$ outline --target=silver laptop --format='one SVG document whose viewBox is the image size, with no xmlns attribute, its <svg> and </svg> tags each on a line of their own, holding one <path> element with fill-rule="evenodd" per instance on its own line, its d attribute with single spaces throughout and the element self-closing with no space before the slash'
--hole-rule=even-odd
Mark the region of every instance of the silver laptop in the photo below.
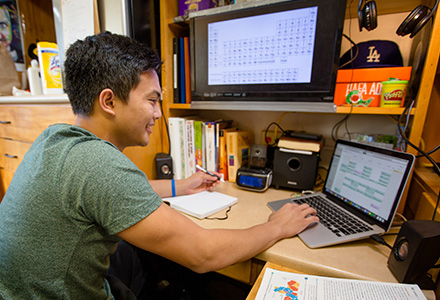
<svg viewBox="0 0 440 300">
<path fill-rule="evenodd" d="M 414 155 L 376 147 L 370 145 L 342 140 L 337 140 L 322 192 L 305 196 L 289 198 L 268 203 L 269 207 L 275 211 L 281 208 L 285 203 L 292 202 L 301 203 L 306 202 L 317 209 L 320 222 L 312 225 L 298 235 L 309 248 L 318 248 L 366 238 L 374 234 L 382 234 L 390 229 L 394 216 L 414 163 Z"/>
</svg>

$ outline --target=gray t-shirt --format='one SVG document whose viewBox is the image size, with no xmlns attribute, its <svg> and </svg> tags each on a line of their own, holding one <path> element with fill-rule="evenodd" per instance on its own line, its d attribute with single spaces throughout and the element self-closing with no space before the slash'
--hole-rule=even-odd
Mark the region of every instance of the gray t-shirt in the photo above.
<svg viewBox="0 0 440 300">
<path fill-rule="evenodd" d="M 35 141 L 19 166 L 3 200 L 0 205 L 0 299 L 111 299 L 104 278 L 109 266 L 109 254 L 113 252 L 119 239 L 116 234 L 142 220 L 157 208 L 162 202 L 160 198 L 152 189 L 144 173 L 137 168 L 131 161 L 112 144 L 77 126 L 58 124 L 47 128 Z"/>
</svg>

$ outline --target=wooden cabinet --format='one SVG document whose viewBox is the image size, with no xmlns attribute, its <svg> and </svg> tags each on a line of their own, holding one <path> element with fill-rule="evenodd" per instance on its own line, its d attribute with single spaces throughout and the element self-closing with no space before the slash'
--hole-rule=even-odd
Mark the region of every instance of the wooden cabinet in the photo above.
<svg viewBox="0 0 440 300">
<path fill-rule="evenodd" d="M 2 198 L 7 189 L 16 169 L 33 142 L 48 126 L 57 123 L 75 124 L 75 117 L 66 97 L 62 96 L 66 104 L 0 104 L 0 199 Z M 151 147 L 133 147 L 125 149 L 124 153 L 150 178 L 154 178 L 155 174 L 154 169 L 154 157 L 157 152 L 161 152 L 163 139 L 160 133 L 161 125 L 157 123 L 157 126 L 150 138 Z M 48 97 L 40 96 L 42 102 L 55 97 L 52 96 Z M 2 100 L 6 101 L 4 96 Z M 14 97 L 7 97 L 10 99 Z"/>
<path fill-rule="evenodd" d="M 414 219 L 431 220 L 433 216 L 434 211 L 440 190 L 440 180 L 437 174 L 434 172 L 432 167 L 419 165 L 415 168 L 408 195 L 408 202 L 404 214 L 408 219 Z M 437 208 L 435 220 L 440 221 L 440 207 Z"/>
<path fill-rule="evenodd" d="M 56 123 L 62 123 L 75 124 L 75 119 L 72 110 L 69 104 L 59 104 L 55 105 L 39 104 L 19 104 L 15 105 L 7 104 L 2 104 L 0 107 L 0 164 L 1 186 L 0 191 L 5 192 L 11 180 L 16 169 L 34 140 L 50 125 Z M 2 193 L 0 197 L 4 197 Z"/>
</svg>

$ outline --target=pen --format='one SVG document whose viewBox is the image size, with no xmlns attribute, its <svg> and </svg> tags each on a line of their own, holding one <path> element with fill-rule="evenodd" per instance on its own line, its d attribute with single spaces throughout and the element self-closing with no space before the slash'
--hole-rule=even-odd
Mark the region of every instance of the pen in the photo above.
<svg viewBox="0 0 440 300">
<path fill-rule="evenodd" d="M 225 182 L 224 179 L 213 173 L 209 171 L 198 165 L 196 165 L 196 168 L 203 172 L 204 172 L 210 175 L 218 178 L 218 180 L 222 181 L 220 182 Z"/>
</svg>

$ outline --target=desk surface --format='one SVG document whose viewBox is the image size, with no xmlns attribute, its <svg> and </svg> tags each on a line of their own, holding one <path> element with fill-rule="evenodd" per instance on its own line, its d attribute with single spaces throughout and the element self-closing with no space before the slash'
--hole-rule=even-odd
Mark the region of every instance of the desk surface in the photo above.
<svg viewBox="0 0 440 300">
<path fill-rule="evenodd" d="M 255 258 L 313 275 L 390 282 L 398 282 L 386 265 L 390 253 L 390 249 L 369 239 L 318 249 L 310 249 L 297 237 L 280 241 L 267 250 L 257 255 Z M 240 189 L 233 183 L 224 183 L 217 186 L 216 191 L 237 197 L 239 202 L 231 208 L 228 220 L 200 220 L 194 219 L 196 223 L 205 228 L 220 228 L 243 229 L 267 221 L 268 217 L 272 211 L 267 205 L 268 201 L 278 200 L 290 197 L 293 192 L 284 190 L 270 189 L 263 193 L 251 192 Z M 385 237 L 389 244 L 393 244 L 395 235 Z M 213 216 L 224 216 L 225 212 L 221 211 Z"/>
</svg>

